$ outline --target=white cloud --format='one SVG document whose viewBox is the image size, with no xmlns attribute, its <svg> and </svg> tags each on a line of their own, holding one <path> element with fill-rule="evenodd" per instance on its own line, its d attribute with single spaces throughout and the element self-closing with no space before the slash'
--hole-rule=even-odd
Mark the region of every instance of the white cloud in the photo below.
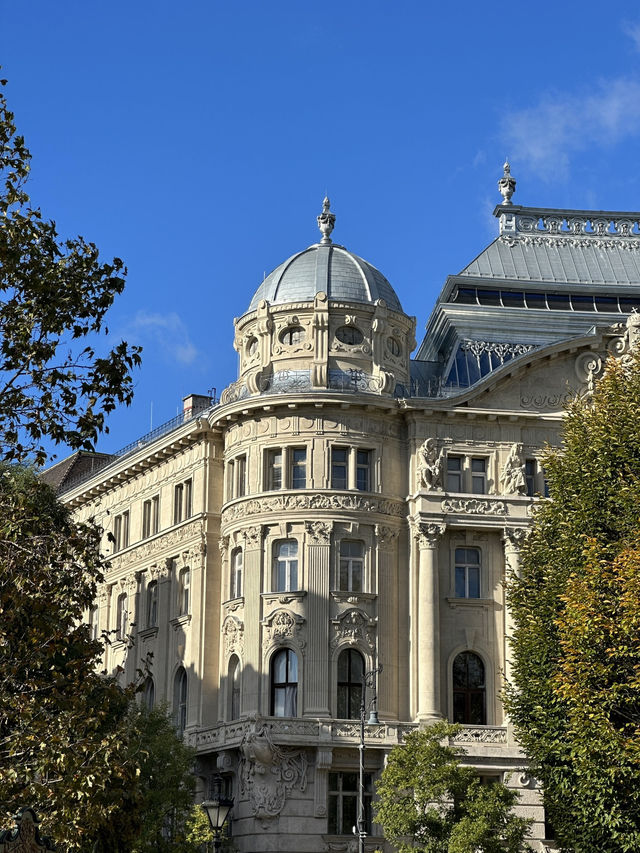
<svg viewBox="0 0 640 853">
<path fill-rule="evenodd" d="M 631 38 L 635 45 L 636 49 L 640 51 L 640 23 L 625 22 L 622 28 L 624 33 Z"/>
<path fill-rule="evenodd" d="M 127 332 L 129 339 L 134 340 L 150 340 L 161 348 L 167 356 L 184 365 L 191 365 L 198 356 L 198 352 L 191 340 L 186 326 L 177 313 L 159 314 L 140 311 L 135 316 L 129 325 Z"/>
<path fill-rule="evenodd" d="M 602 82 L 595 91 L 580 95 L 563 93 L 548 94 L 535 106 L 513 112 L 504 118 L 501 129 L 501 136 L 512 160 L 526 163 L 544 179 L 568 176 L 572 154 L 591 148 L 607 147 L 640 134 L 640 81 L 623 77 L 607 82 Z"/>
</svg>

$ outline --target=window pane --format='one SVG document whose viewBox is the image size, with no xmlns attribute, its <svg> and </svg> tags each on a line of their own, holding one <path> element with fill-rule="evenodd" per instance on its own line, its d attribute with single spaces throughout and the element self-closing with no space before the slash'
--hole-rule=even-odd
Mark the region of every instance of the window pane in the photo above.
<svg viewBox="0 0 640 853">
<path fill-rule="evenodd" d="M 472 476 L 472 494 L 485 494 L 485 480 L 484 476 L 480 477 L 478 476 Z"/>
<path fill-rule="evenodd" d="M 462 566 L 456 566 L 455 571 L 455 596 L 458 598 L 462 598 L 466 597 L 465 572 L 465 568 Z"/>
<path fill-rule="evenodd" d="M 479 569 L 474 567 L 468 567 L 468 598 L 480 598 L 480 582 Z"/>
<path fill-rule="evenodd" d="M 273 675 L 274 683 L 286 683 L 287 665 L 287 651 L 284 650 L 277 653 L 274 658 L 273 665 Z"/>
<path fill-rule="evenodd" d="M 340 590 L 349 590 L 349 560 L 340 560 L 339 587 Z"/>
<path fill-rule="evenodd" d="M 351 591 L 362 591 L 362 562 L 354 560 L 351 566 Z"/>
<path fill-rule="evenodd" d="M 472 472 L 480 472 L 484 473 L 486 469 L 486 460 L 481 458 L 472 458 Z"/>
<path fill-rule="evenodd" d="M 470 692 L 469 701 L 469 715 L 468 724 L 475 725 L 484 725 L 485 721 L 484 702 L 484 691 Z"/>
<path fill-rule="evenodd" d="M 298 672 L 297 660 L 297 656 L 292 650 L 287 650 L 286 654 L 288 658 L 288 682 L 297 682 Z"/>
<path fill-rule="evenodd" d="M 478 688 L 484 686 L 484 666 L 481 660 L 477 655 L 467 652 L 466 654 L 468 673 L 468 688 Z"/>
<path fill-rule="evenodd" d="M 289 581 L 288 590 L 298 590 L 298 573 L 297 571 L 298 567 L 297 560 L 289 560 Z"/>
<path fill-rule="evenodd" d="M 454 692 L 453 701 L 453 723 L 466 723 L 466 694 Z"/>
</svg>

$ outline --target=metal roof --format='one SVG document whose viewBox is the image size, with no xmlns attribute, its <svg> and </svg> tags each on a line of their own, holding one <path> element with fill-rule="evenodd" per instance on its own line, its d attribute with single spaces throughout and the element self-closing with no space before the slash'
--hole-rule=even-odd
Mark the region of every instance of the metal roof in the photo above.
<svg viewBox="0 0 640 853">
<path fill-rule="evenodd" d="M 248 311 L 256 310 L 259 303 L 263 299 L 274 305 L 303 301 L 312 301 L 317 293 L 325 292 L 330 300 L 370 303 L 383 299 L 391 310 L 402 312 L 402 305 L 391 285 L 381 272 L 366 261 L 341 246 L 328 242 L 315 244 L 292 256 L 268 275 L 253 296 Z"/>
</svg>

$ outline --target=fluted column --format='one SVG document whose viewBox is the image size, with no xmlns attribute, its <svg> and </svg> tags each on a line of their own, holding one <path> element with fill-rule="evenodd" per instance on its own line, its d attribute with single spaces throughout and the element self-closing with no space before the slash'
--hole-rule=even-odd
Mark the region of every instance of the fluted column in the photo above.
<svg viewBox="0 0 640 853">
<path fill-rule="evenodd" d="M 332 522 L 317 521 L 306 523 L 307 545 L 307 648 L 305 657 L 304 700 L 304 713 L 311 716 L 322 717 L 330 717 L 329 698 L 330 694 L 329 679 L 328 633 L 329 627 L 329 580 L 331 535 L 333 526 Z"/>
<path fill-rule="evenodd" d="M 527 529 L 519 528 L 505 527 L 503 531 L 503 540 L 506 575 L 520 576 L 520 550 L 528 533 Z M 512 614 L 505 593 L 504 602 L 504 678 L 507 683 L 512 683 L 512 648 L 511 641 L 514 629 Z"/>
<path fill-rule="evenodd" d="M 242 679 L 242 712 L 251 715 L 260 713 L 260 675 L 262 667 L 262 659 L 260 631 L 262 614 L 261 609 L 261 576 L 263 537 L 263 527 L 257 524 L 242 531 L 245 540 L 244 559 L 244 622 L 245 658 Z M 264 700 L 266 704 L 261 713 L 268 713 L 268 695 Z"/>
<path fill-rule="evenodd" d="M 417 631 L 418 664 L 418 709 L 417 718 L 419 722 L 428 722 L 442 717 L 440 675 L 440 637 L 439 612 L 440 604 L 438 554 L 438 541 L 446 528 L 444 524 L 428 523 L 416 524 L 415 533 L 419 551 Z"/>
<path fill-rule="evenodd" d="M 377 680 L 378 711 L 381 719 L 398 719 L 399 714 L 398 699 L 398 608 L 397 555 L 399 529 L 383 525 L 376 525 L 378 572 L 377 604 L 378 608 L 378 658 L 374 665 L 382 663 L 383 671 Z"/>
</svg>

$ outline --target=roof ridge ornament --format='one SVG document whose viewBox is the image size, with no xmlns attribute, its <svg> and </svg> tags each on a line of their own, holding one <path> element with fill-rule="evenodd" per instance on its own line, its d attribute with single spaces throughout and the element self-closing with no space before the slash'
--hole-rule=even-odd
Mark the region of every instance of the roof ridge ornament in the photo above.
<svg viewBox="0 0 640 853">
<path fill-rule="evenodd" d="M 508 205 L 512 204 L 511 199 L 516 187 L 516 180 L 510 175 L 510 164 L 506 158 L 503 168 L 503 176 L 498 181 L 498 188 L 504 199 L 502 203 L 504 205 Z"/>
<path fill-rule="evenodd" d="M 317 216 L 318 227 L 323 236 L 320 244 L 331 244 L 332 242 L 330 235 L 332 233 L 335 223 L 336 218 L 335 214 L 330 211 L 330 201 L 327 195 L 324 197 L 322 213 Z"/>
</svg>

